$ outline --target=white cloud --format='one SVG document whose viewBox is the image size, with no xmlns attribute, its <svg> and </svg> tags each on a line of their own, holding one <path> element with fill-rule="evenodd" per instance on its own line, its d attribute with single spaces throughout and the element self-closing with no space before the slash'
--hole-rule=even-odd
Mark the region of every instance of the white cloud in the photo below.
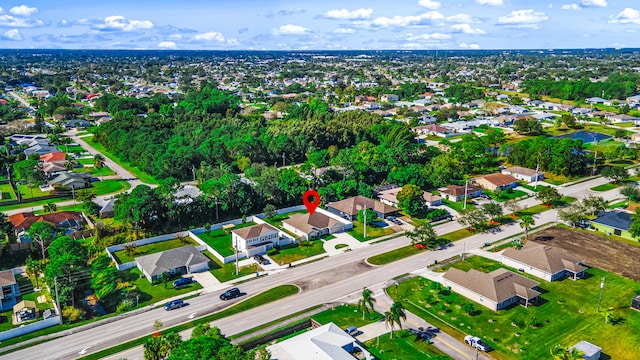
<svg viewBox="0 0 640 360">
<path fill-rule="evenodd" d="M 92 28 L 96 30 L 103 31 L 114 32 L 118 31 L 129 32 L 133 31 L 151 29 L 153 26 L 153 22 L 146 20 L 132 20 L 126 19 L 124 16 L 117 15 L 113 16 L 109 16 L 105 17 L 104 21 L 99 23 L 93 24 Z"/>
<path fill-rule="evenodd" d="M 414 42 L 423 41 L 446 40 L 447 40 L 451 39 L 451 35 L 447 34 L 439 33 L 431 33 L 412 35 L 414 34 L 409 33 L 400 37 L 399 39 Z"/>
<path fill-rule="evenodd" d="M 15 6 L 13 7 L 9 10 L 12 14 L 20 16 L 29 16 L 33 14 L 38 12 L 38 8 L 34 7 L 29 7 L 26 5 L 18 5 L 20 6 Z"/>
<path fill-rule="evenodd" d="M 18 29 L 12 29 L 7 31 L 2 34 L 2 39 L 16 41 L 21 41 L 25 39 Z"/>
<path fill-rule="evenodd" d="M 351 11 L 344 9 L 337 9 L 328 11 L 324 14 L 326 18 L 342 20 L 364 20 L 369 18 L 373 12 L 373 9 L 369 8 L 365 9 L 366 8 L 362 8 Z"/>
<path fill-rule="evenodd" d="M 579 10 L 582 8 L 577 4 L 574 3 L 570 4 L 565 4 L 561 6 L 561 9 L 564 10 Z"/>
<path fill-rule="evenodd" d="M 193 37 L 193 40 L 200 41 L 213 41 L 222 42 L 226 41 L 224 35 L 218 32 L 205 32 L 207 33 L 202 33 L 198 34 Z"/>
<path fill-rule="evenodd" d="M 402 27 L 413 26 L 426 25 L 431 24 L 432 21 L 436 20 L 440 20 L 444 19 L 444 15 L 437 11 L 430 11 L 420 15 L 412 16 L 395 16 L 391 18 L 385 17 L 379 17 L 373 20 L 371 23 L 372 26 L 381 27 Z"/>
<path fill-rule="evenodd" d="M 584 7 L 606 7 L 607 5 L 607 1 L 605 0 L 582 0 L 580 4 Z"/>
<path fill-rule="evenodd" d="M 163 41 L 159 43 L 156 45 L 160 48 L 165 49 L 175 49 L 177 48 L 177 44 L 175 42 L 171 41 Z"/>
<path fill-rule="evenodd" d="M 460 48 L 465 49 L 472 49 L 477 50 L 475 49 L 480 49 L 480 48 L 479 44 L 474 43 L 468 44 L 464 43 L 460 43 L 459 46 Z"/>
<path fill-rule="evenodd" d="M 457 32 L 460 32 L 466 34 L 479 35 L 486 34 L 486 31 L 483 30 L 478 28 L 473 28 L 468 24 L 455 24 L 450 27 Z"/>
<path fill-rule="evenodd" d="M 501 25 L 506 27 L 517 28 L 521 28 L 536 29 L 540 28 L 540 23 L 544 21 L 548 20 L 548 16 L 542 12 L 535 11 L 532 9 L 528 9 L 526 10 L 516 10 L 512 11 L 509 15 L 504 16 L 500 16 L 498 19 L 497 25 Z"/>
<path fill-rule="evenodd" d="M 613 18 L 609 20 L 609 23 L 628 24 L 633 24 L 640 25 L 640 11 L 632 8 L 626 8 Z"/>
<path fill-rule="evenodd" d="M 333 33 L 340 34 L 350 34 L 355 33 L 355 30 L 350 28 L 338 28 L 334 30 Z"/>
<path fill-rule="evenodd" d="M 503 0 L 476 0 L 476 3 L 483 5 L 496 6 L 500 6 L 504 4 Z"/>
<path fill-rule="evenodd" d="M 277 35 L 298 35 L 307 34 L 310 29 L 297 25 L 289 24 L 285 24 L 287 25 L 283 25 L 278 28 L 272 29 L 272 34 Z"/>
<path fill-rule="evenodd" d="M 5 27 L 14 27 L 21 28 L 36 27 L 45 25 L 44 21 L 39 19 L 17 18 L 10 15 L 0 15 L 0 26 Z"/>
<path fill-rule="evenodd" d="M 433 10 L 439 9 L 441 5 L 441 3 L 437 1 L 431 0 L 419 0 L 417 4 L 428 9 Z"/>
<path fill-rule="evenodd" d="M 460 13 L 446 18 L 447 21 L 459 23 L 475 23 L 480 22 L 469 15 L 468 14 Z"/>
</svg>

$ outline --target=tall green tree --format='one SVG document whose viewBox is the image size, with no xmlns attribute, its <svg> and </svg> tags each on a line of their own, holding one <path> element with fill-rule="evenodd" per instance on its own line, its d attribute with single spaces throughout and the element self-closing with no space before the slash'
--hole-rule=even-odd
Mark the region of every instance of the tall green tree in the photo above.
<svg viewBox="0 0 640 360">
<path fill-rule="evenodd" d="M 401 329 L 403 328 L 402 321 L 406 320 L 406 316 L 405 309 L 401 302 L 395 301 L 392 305 L 389 311 L 385 312 L 384 316 L 385 318 L 385 324 L 390 327 L 391 331 L 390 337 L 393 338 L 393 330 L 396 325 Z"/>
<path fill-rule="evenodd" d="M 413 216 L 417 214 L 425 208 L 426 204 L 423 195 L 424 192 L 418 185 L 407 184 L 402 187 L 402 189 L 397 193 L 396 197 L 398 202 L 398 206 L 410 215 Z"/>
<path fill-rule="evenodd" d="M 525 242 L 528 241 L 528 233 L 530 228 L 535 225 L 535 222 L 532 216 L 528 215 L 524 216 L 522 216 L 520 223 L 520 227 L 524 229 L 525 231 Z"/>
<path fill-rule="evenodd" d="M 105 158 L 102 154 L 96 153 L 93 158 L 93 162 L 94 168 L 95 168 L 99 169 L 101 177 L 102 180 L 103 178 L 103 173 L 102 169 L 106 166 L 106 160 Z"/>
<path fill-rule="evenodd" d="M 49 246 L 54 239 L 55 235 L 55 231 L 54 227 L 50 224 L 46 222 L 35 222 L 26 232 L 27 236 L 37 242 L 41 249 L 42 259 L 44 262 L 46 259 L 46 251 Z"/>
<path fill-rule="evenodd" d="M 374 304 L 377 300 L 373 297 L 373 293 L 369 288 L 364 287 L 361 294 L 361 297 L 358 302 L 358 308 L 362 311 L 363 315 L 363 321 L 365 318 L 365 314 L 369 314 L 370 312 L 374 312 Z"/>
</svg>

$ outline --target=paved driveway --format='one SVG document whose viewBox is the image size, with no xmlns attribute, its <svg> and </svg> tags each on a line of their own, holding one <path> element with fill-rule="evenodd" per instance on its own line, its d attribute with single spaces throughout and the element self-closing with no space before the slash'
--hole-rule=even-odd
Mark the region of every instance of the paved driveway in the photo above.
<svg viewBox="0 0 640 360">
<path fill-rule="evenodd" d="M 354 250 L 368 245 L 366 243 L 362 243 L 345 232 L 341 232 L 339 233 L 334 233 L 335 238 L 330 240 L 326 240 L 323 245 L 324 250 L 330 255 L 343 252 L 345 248 L 336 249 L 336 245 L 342 244 L 347 245 L 348 249 Z"/>
<path fill-rule="evenodd" d="M 221 289 L 226 286 L 222 284 L 208 271 L 202 272 L 190 274 L 193 278 L 195 280 L 203 287 L 203 292 L 210 292 L 215 291 Z"/>
</svg>

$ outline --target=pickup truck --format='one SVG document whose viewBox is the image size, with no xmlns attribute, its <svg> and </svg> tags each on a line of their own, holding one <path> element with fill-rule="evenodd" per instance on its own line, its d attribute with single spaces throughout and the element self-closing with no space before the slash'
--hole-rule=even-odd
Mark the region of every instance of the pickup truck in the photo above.
<svg viewBox="0 0 640 360">
<path fill-rule="evenodd" d="M 485 343 L 483 343 L 481 339 L 477 337 L 471 335 L 467 335 L 464 339 L 465 342 L 472 347 L 477 349 L 479 351 L 487 352 L 491 350 L 491 347 Z"/>
</svg>

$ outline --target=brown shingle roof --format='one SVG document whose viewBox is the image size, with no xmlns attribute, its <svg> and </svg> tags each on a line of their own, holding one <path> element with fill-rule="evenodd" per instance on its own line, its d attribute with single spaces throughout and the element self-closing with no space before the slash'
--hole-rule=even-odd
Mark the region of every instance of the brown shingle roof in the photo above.
<svg viewBox="0 0 640 360">
<path fill-rule="evenodd" d="M 499 303 L 509 299 L 517 295 L 531 299 L 541 294 L 531 288 L 539 286 L 539 283 L 515 273 L 503 268 L 497 269 L 489 273 L 485 273 L 472 269 L 467 272 L 455 268 L 451 268 L 444 274 L 444 278 L 493 301 Z"/>
<path fill-rule="evenodd" d="M 288 219 L 282 221 L 283 222 L 308 234 L 315 229 L 329 228 L 333 226 L 340 221 L 316 211 L 311 216 L 307 213 L 301 213 L 293 215 Z"/>
<path fill-rule="evenodd" d="M 465 193 L 465 186 L 453 185 L 449 185 L 438 189 L 441 194 L 447 194 L 455 196 L 463 196 Z M 484 190 L 479 185 L 469 184 L 467 187 L 467 192 L 468 194 Z"/>
<path fill-rule="evenodd" d="M 509 248 L 502 253 L 504 257 L 523 263 L 550 274 L 554 274 L 566 269 L 575 272 L 586 270 L 587 268 L 579 264 L 585 260 L 578 257 L 562 249 L 546 245 L 539 244 L 532 242 L 527 242 L 525 246 L 520 250 Z"/>
<path fill-rule="evenodd" d="M 353 216 L 357 215 L 359 211 L 365 208 L 372 209 L 383 214 L 388 214 L 395 213 L 397 209 L 388 205 L 384 204 L 380 202 L 366 197 L 360 196 L 357 196 L 349 198 L 336 202 L 330 203 L 327 206 L 335 209 L 349 215 Z"/>
<path fill-rule="evenodd" d="M 500 173 L 493 173 L 495 174 L 490 174 L 482 176 L 484 179 L 497 186 L 501 186 L 508 185 L 512 183 L 517 181 L 517 179 L 513 176 Z"/>
<path fill-rule="evenodd" d="M 250 239 L 258 237 L 268 232 L 275 231 L 279 231 L 272 226 L 268 224 L 260 224 L 252 226 L 243 228 L 231 231 L 238 236 L 244 239 Z"/>
<path fill-rule="evenodd" d="M 16 280 L 12 270 L 8 270 L 4 271 L 0 271 L 0 286 L 4 286 L 9 285 L 16 283 Z M 2 295 L 1 292 L 0 290 L 0 295 Z"/>
</svg>

